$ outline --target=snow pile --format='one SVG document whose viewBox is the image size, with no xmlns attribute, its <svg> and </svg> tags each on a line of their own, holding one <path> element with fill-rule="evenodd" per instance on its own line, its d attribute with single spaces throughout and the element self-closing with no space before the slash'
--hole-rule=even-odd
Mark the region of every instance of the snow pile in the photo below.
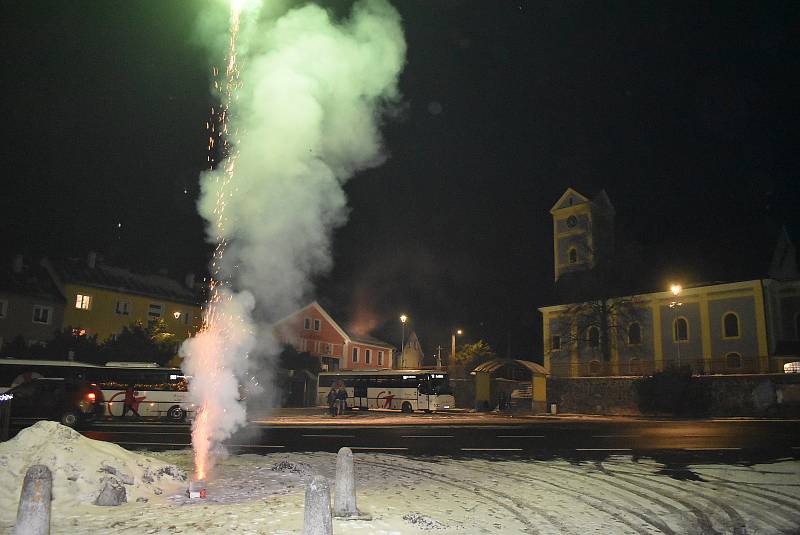
<svg viewBox="0 0 800 535">
<path fill-rule="evenodd" d="M 41 421 L 23 430 L 14 438 L 0 445 L 0 487 L 5 491 L 0 493 L 0 510 L 16 512 L 21 487 L 27 469 L 33 464 L 43 464 L 53 472 L 53 492 L 54 506 L 59 507 L 93 503 L 108 480 L 115 480 L 124 485 L 128 502 L 148 500 L 164 493 L 169 494 L 186 488 L 186 473 L 175 466 L 128 451 L 114 444 L 89 439 L 72 429 L 55 422 Z"/>
</svg>

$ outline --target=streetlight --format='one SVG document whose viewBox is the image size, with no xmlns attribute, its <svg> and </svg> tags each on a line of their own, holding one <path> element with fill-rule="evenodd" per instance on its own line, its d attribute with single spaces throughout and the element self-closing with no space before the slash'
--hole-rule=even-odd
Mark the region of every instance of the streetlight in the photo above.
<svg viewBox="0 0 800 535">
<path fill-rule="evenodd" d="M 459 329 L 454 333 L 452 334 L 451 343 L 451 349 L 450 360 L 449 364 L 451 364 L 452 365 L 454 357 L 456 350 L 456 336 L 458 335 L 462 335 L 462 331 L 463 330 Z"/>
<path fill-rule="evenodd" d="M 680 344 L 680 340 L 677 321 L 678 317 L 678 309 L 684 304 L 677 300 L 682 290 L 682 286 L 678 284 L 672 284 L 670 289 L 675 299 L 669 305 L 673 310 L 673 330 L 674 342 L 676 346 L 678 369 L 681 365 Z"/>
<path fill-rule="evenodd" d="M 401 345 L 400 352 L 401 350 L 400 368 L 405 368 L 404 341 L 404 335 L 405 325 L 408 319 L 407 315 L 403 314 L 399 318 L 402 325 Z"/>
</svg>

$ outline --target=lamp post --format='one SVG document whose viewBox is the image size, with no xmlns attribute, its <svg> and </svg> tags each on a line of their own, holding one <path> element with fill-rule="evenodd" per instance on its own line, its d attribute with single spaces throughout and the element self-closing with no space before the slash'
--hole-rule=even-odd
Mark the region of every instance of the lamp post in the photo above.
<svg viewBox="0 0 800 535">
<path fill-rule="evenodd" d="M 457 332 L 452 333 L 451 342 L 451 352 L 449 361 L 449 365 L 452 365 L 454 357 L 456 350 L 456 336 L 458 335 L 462 335 L 462 331 L 463 330 L 459 329 L 455 331 Z"/>
<path fill-rule="evenodd" d="M 678 369 L 681 365 L 680 342 L 677 320 L 678 318 L 678 309 L 684 304 L 677 300 L 682 290 L 681 284 L 673 284 L 670 289 L 675 299 L 669 305 L 673 310 L 673 332 L 674 342 L 676 346 L 677 360 Z"/>
<path fill-rule="evenodd" d="M 400 352 L 401 350 L 400 361 L 400 368 L 405 368 L 404 342 L 404 335 L 405 325 L 408 319 L 407 315 L 403 314 L 399 317 L 402 325 L 401 345 Z"/>
</svg>

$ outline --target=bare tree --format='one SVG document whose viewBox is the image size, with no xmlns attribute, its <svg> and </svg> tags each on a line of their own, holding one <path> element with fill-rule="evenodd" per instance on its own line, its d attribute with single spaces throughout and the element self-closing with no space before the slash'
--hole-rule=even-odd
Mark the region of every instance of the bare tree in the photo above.
<svg viewBox="0 0 800 535">
<path fill-rule="evenodd" d="M 566 305 L 557 318 L 557 328 L 550 333 L 559 337 L 561 348 L 567 348 L 577 344 L 581 347 L 596 348 L 600 353 L 604 362 L 610 362 L 612 340 L 624 340 L 629 338 L 631 334 L 630 330 L 632 325 L 637 324 L 641 337 L 641 327 L 644 319 L 643 306 L 635 297 L 604 297 Z"/>
</svg>

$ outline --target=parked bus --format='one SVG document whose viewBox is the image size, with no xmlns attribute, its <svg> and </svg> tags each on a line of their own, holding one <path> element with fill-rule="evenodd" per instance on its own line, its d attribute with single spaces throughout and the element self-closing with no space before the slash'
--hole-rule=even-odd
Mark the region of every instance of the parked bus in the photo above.
<svg viewBox="0 0 800 535">
<path fill-rule="evenodd" d="M 106 404 L 106 416 L 121 416 L 123 411 L 125 391 L 130 385 L 134 388 L 136 401 L 134 406 L 142 417 L 157 417 L 175 421 L 182 421 L 193 414 L 193 407 L 189 399 L 186 379 L 180 369 L 166 368 L 160 367 L 155 363 L 110 362 L 103 366 L 74 361 L 16 359 L 0 358 L 0 393 L 23 382 L 36 378 L 62 378 L 66 380 L 83 380 L 94 384 L 102 391 Z"/>
<path fill-rule="evenodd" d="M 339 384 L 344 385 L 348 395 L 347 403 L 349 407 L 356 407 L 362 410 L 375 409 L 394 409 L 409 413 L 418 410 L 429 412 L 455 408 L 455 402 L 446 372 L 436 370 L 381 370 L 379 371 L 351 371 L 321 372 L 318 377 L 318 402 L 322 405 L 327 404 L 327 396 L 331 388 Z"/>
</svg>

